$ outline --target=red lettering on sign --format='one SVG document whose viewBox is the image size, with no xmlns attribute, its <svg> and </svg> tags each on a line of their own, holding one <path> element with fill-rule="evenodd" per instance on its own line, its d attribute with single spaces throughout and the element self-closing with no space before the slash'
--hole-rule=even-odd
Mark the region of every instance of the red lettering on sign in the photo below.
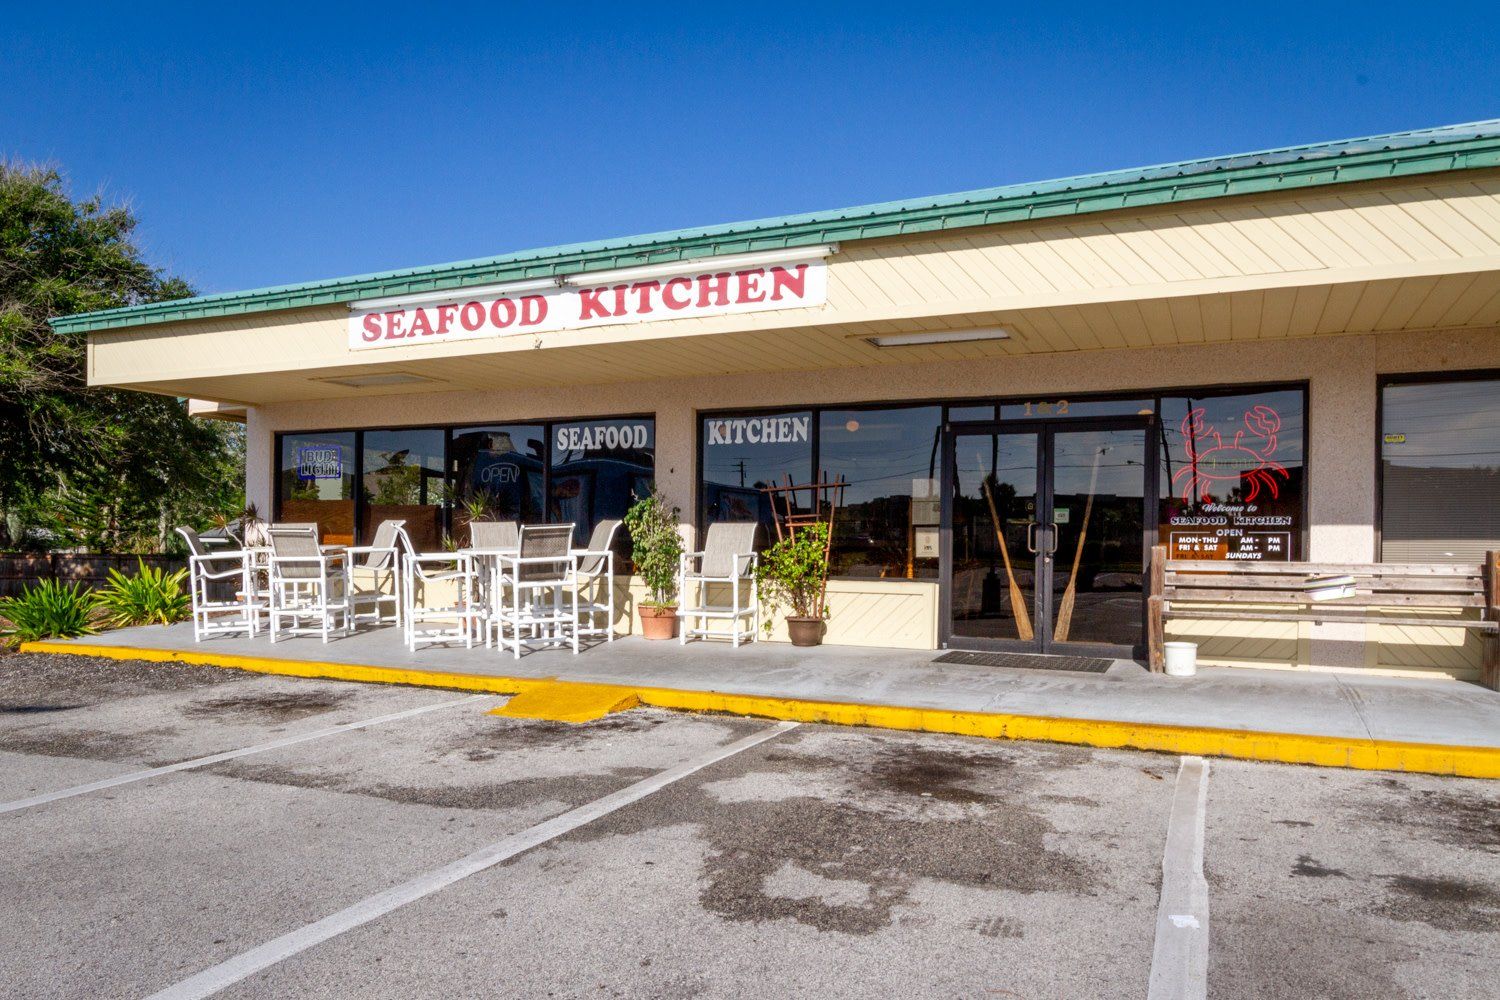
<svg viewBox="0 0 1500 1000">
<path fill-rule="evenodd" d="M 764 301 L 765 291 L 760 286 L 759 282 L 765 273 L 764 269 L 754 269 L 736 272 L 736 276 L 739 280 L 739 290 L 736 301 L 739 305 Z"/>
<path fill-rule="evenodd" d="M 433 332 L 432 326 L 425 309 L 417 308 L 414 313 L 411 330 L 407 336 L 430 336 Z"/>
<path fill-rule="evenodd" d="M 698 278 L 699 291 L 697 304 L 701 309 L 711 305 L 726 306 L 729 302 L 728 286 L 731 276 L 728 272 L 712 275 L 703 275 Z M 715 297 L 715 301 L 710 302 L 710 292 Z"/>
<path fill-rule="evenodd" d="M 403 339 L 407 334 L 402 328 L 402 320 L 405 315 L 405 310 L 396 310 L 386 314 L 386 339 Z"/>
<path fill-rule="evenodd" d="M 629 286 L 625 285 L 619 285 L 612 288 L 614 295 L 614 309 L 612 315 L 617 317 L 622 316 L 626 313 L 626 302 L 625 297 Z"/>
<path fill-rule="evenodd" d="M 435 310 L 437 317 L 437 325 L 435 331 L 438 335 L 446 334 L 457 310 L 456 306 L 449 304 L 437 306 Z"/>
<path fill-rule="evenodd" d="M 547 315 L 548 307 L 547 300 L 541 295 L 527 295 L 521 301 L 521 326 L 535 325 L 543 321 Z"/>
<path fill-rule="evenodd" d="M 600 301 L 600 297 L 606 289 L 579 289 L 581 308 L 580 319 L 584 320 L 609 317 L 611 315 L 607 308 Z"/>
<path fill-rule="evenodd" d="M 517 309 L 514 301 L 502 298 L 492 302 L 489 310 L 491 325 L 499 329 L 504 329 L 513 323 L 517 317 Z"/>
<path fill-rule="evenodd" d="M 791 270 L 778 266 L 771 269 L 772 290 L 770 296 L 772 301 L 780 301 L 783 297 L 783 292 L 790 292 L 797 298 L 803 298 L 806 293 L 806 282 L 807 264 L 798 264 Z"/>
<path fill-rule="evenodd" d="M 373 342 L 381 338 L 381 313 L 372 313 L 363 317 L 363 326 L 362 339 L 366 342 Z"/>
<path fill-rule="evenodd" d="M 681 310 L 691 305 L 691 291 L 692 279 L 685 277 L 675 277 L 668 281 L 662 291 L 662 301 L 669 310 Z M 679 297 L 677 292 L 682 289 L 687 290 L 687 294 Z"/>
<path fill-rule="evenodd" d="M 464 330 L 472 332 L 480 328 L 484 323 L 485 311 L 484 307 L 479 301 L 469 301 L 462 306 L 459 313 L 459 321 Z"/>
<path fill-rule="evenodd" d="M 662 287 L 659 281 L 652 280 L 643 282 L 638 282 L 631 286 L 637 297 L 637 304 L 636 313 L 641 314 L 646 314 L 652 311 L 651 297 L 652 292 Z"/>
</svg>

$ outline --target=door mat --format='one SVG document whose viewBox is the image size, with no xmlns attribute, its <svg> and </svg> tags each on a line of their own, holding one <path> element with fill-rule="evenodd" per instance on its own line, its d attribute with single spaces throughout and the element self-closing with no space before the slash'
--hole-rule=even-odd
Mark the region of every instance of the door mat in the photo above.
<svg viewBox="0 0 1500 1000">
<path fill-rule="evenodd" d="M 950 663 L 963 665 L 1096 673 L 1105 673 L 1113 663 L 1111 659 L 1091 657 L 994 652 L 950 651 L 934 659 L 933 663 Z"/>
</svg>

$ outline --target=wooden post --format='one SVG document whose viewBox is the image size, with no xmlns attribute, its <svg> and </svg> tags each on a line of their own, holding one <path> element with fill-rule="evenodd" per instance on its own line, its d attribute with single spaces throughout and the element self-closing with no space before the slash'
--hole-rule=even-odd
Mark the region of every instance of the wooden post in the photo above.
<svg viewBox="0 0 1500 1000">
<path fill-rule="evenodd" d="M 1490 550 L 1486 554 L 1482 573 L 1485 592 L 1485 619 L 1492 622 L 1500 622 L 1500 552 Z M 1482 663 L 1481 682 L 1489 689 L 1500 691 L 1500 633 L 1484 631 L 1482 641 Z"/>
<path fill-rule="evenodd" d="M 1161 673 L 1165 670 L 1164 655 L 1165 629 L 1164 624 L 1164 598 L 1167 546 L 1156 545 L 1151 548 L 1147 610 L 1148 665 L 1151 672 Z"/>
</svg>

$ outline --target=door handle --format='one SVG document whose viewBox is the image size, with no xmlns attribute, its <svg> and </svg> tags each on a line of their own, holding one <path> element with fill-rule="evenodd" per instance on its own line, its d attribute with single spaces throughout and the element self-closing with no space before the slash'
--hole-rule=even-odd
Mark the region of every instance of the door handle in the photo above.
<svg viewBox="0 0 1500 1000">
<path fill-rule="evenodd" d="M 1035 545 L 1035 531 L 1038 526 L 1038 522 L 1029 522 L 1026 530 L 1027 548 L 1033 554 L 1037 554 L 1038 551 Z"/>
<path fill-rule="evenodd" d="M 1047 554 L 1052 554 L 1056 552 L 1058 544 L 1059 530 L 1058 524 L 1055 522 L 1049 522 L 1049 535 L 1050 545 L 1047 550 Z"/>
</svg>

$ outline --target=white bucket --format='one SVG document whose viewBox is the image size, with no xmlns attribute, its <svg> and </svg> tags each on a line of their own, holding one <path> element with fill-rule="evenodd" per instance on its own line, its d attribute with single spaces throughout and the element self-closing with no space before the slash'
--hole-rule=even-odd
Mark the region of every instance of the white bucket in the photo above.
<svg viewBox="0 0 1500 1000">
<path fill-rule="evenodd" d="M 1194 676 L 1196 672 L 1196 662 L 1197 644 L 1190 642 L 1165 642 L 1164 646 L 1165 654 L 1165 671 L 1168 676 L 1185 677 Z"/>
</svg>

